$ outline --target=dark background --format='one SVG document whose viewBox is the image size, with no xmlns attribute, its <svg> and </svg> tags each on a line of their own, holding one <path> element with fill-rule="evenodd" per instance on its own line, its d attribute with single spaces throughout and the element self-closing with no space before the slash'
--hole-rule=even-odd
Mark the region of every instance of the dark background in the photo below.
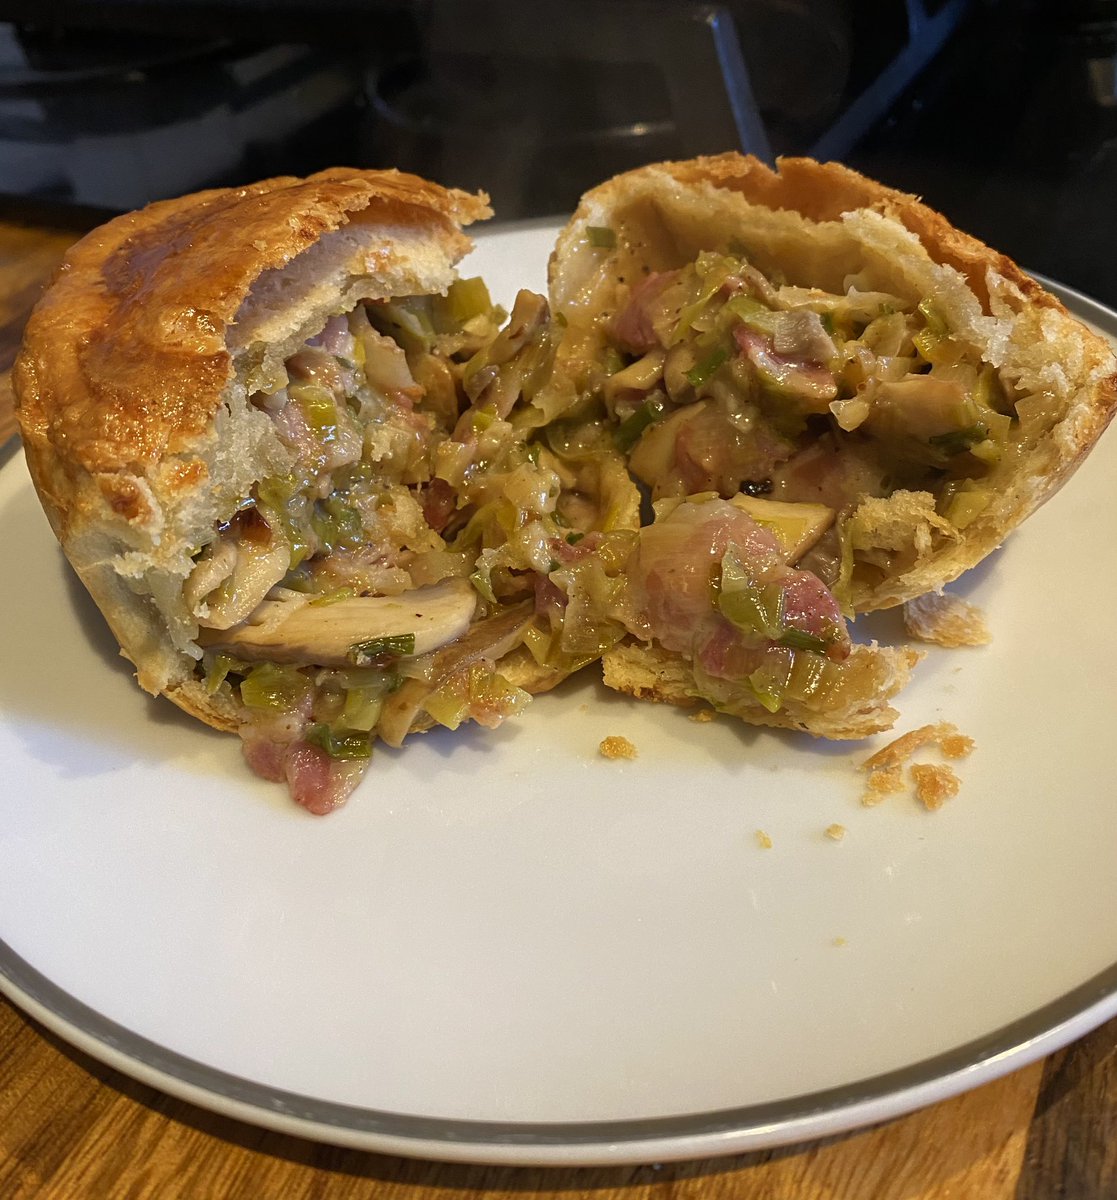
<svg viewBox="0 0 1117 1200">
<path fill-rule="evenodd" d="M 763 155 L 806 153 L 840 160 L 924 198 L 952 220 L 1027 265 L 1116 306 L 1117 203 L 1117 0 L 730 0 L 720 7 L 675 0 L 433 0 L 393 3 L 364 0 L 83 0 L 12 4 L 0 0 L 0 205 L 13 215 L 30 206 L 78 224 L 180 192 L 335 165 L 400 166 L 449 184 L 491 192 L 498 219 L 565 214 L 586 187 L 637 163 L 743 146 Z"/>
</svg>

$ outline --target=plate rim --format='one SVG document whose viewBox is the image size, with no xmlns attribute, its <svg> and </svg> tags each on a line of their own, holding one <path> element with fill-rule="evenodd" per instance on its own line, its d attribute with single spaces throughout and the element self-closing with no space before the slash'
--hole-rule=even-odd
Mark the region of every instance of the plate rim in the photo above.
<svg viewBox="0 0 1117 1200">
<path fill-rule="evenodd" d="M 229 1073 L 168 1049 L 112 1021 L 43 975 L 0 937 L 0 994 L 67 1044 L 135 1080 L 207 1110 L 277 1132 L 360 1150 L 448 1162 L 521 1166 L 603 1166 L 707 1158 L 769 1148 L 838 1134 L 908 1113 L 992 1081 L 1056 1051 L 1117 1015 L 1117 962 L 1044 1005 L 983 1036 L 901 1068 L 818 1091 L 735 1108 L 641 1119 L 546 1122 L 477 1121 L 387 1112 L 289 1092 Z M 1071 309 L 1117 340 L 1117 311 L 1088 296 L 1036 272 L 1032 275 Z M 546 218 L 485 229 L 485 236 L 554 223 Z M 16 454 L 0 454 L 0 474 L 15 470 Z"/>
<path fill-rule="evenodd" d="M 747 1106 L 692 1114 L 620 1120 L 573 1122 L 502 1122 L 393 1113 L 306 1096 L 246 1079 L 163 1047 L 106 1017 L 44 976 L 0 938 L 0 992 L 31 1017 L 78 1050 L 140 1082 L 208 1110 L 274 1131 L 361 1150 L 449 1162 L 519 1166 L 607 1166 L 716 1157 L 814 1140 L 901 1116 L 989 1082 L 1053 1053 L 1117 1015 L 1117 963 L 1059 997 L 992 1032 L 919 1062 L 835 1087 Z"/>
</svg>

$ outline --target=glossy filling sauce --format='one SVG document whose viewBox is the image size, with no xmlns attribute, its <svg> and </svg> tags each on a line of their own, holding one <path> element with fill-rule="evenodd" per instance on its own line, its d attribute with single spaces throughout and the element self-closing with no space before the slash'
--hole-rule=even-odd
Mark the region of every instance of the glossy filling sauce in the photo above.
<svg viewBox="0 0 1117 1200">
<path fill-rule="evenodd" d="M 591 502 L 563 517 L 559 465 L 512 425 L 515 406 L 530 401 L 550 365 L 552 332 L 545 301 L 523 292 L 505 329 L 480 280 L 455 282 L 448 295 L 365 303 L 333 319 L 286 361 L 286 386 L 251 401 L 269 415 L 290 457 L 289 473 L 260 481 L 243 507 L 198 554 L 184 594 L 200 626 L 204 686 L 238 701 L 246 757 L 257 774 L 288 782 L 295 800 L 317 813 L 342 803 L 366 767 L 375 737 L 397 746 L 409 730 L 437 723 L 453 728 L 468 718 L 492 726 L 524 705 L 528 693 L 501 673 L 501 660 L 516 659 L 517 673 L 538 687 L 561 678 L 562 656 L 548 655 L 563 625 L 567 595 L 551 577 L 577 536 L 592 536 L 595 513 Z"/>
<path fill-rule="evenodd" d="M 933 304 L 850 286 L 842 294 L 789 285 L 760 271 L 738 253 L 703 253 L 681 269 L 642 272 L 620 285 L 588 335 L 594 362 L 572 390 L 554 367 L 556 348 L 579 340 L 541 297 L 522 291 L 505 326 L 480 280 L 458 280 L 446 296 L 367 301 L 331 320 L 286 361 L 286 386 L 253 396 L 290 454 L 288 473 L 262 480 L 242 508 L 198 554 L 184 596 L 200 627 L 205 685 L 238 701 L 247 759 L 259 775 L 289 782 L 294 799 L 317 813 L 337 807 L 360 778 L 377 738 L 397 746 L 411 730 L 475 720 L 491 726 L 627 637 L 657 644 L 691 663 L 698 695 L 726 711 L 778 710 L 790 702 L 823 708 L 844 684 L 851 643 L 845 622 L 852 568 L 895 572 L 901 551 L 858 546 L 857 509 L 864 500 L 906 490 L 928 496 L 933 517 L 953 537 L 981 512 L 989 496 L 981 481 L 1014 446 L 1016 420 L 996 373 L 952 334 Z"/>
</svg>

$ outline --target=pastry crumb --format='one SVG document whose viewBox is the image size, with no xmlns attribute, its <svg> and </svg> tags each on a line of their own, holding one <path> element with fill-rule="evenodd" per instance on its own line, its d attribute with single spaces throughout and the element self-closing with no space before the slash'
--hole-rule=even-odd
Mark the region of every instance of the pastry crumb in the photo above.
<svg viewBox="0 0 1117 1200">
<path fill-rule="evenodd" d="M 936 724 L 927 724 L 900 736 L 861 763 L 862 770 L 872 771 L 905 763 L 916 751 L 929 744 L 941 743 L 943 739 L 961 736 L 955 726 L 949 723 L 943 722 Z"/>
<path fill-rule="evenodd" d="M 888 795 L 899 793 L 905 789 L 903 768 L 918 751 L 929 745 L 936 745 L 944 758 L 955 760 L 967 757 L 975 747 L 974 740 L 960 733 L 955 726 L 947 722 L 922 726 L 900 736 L 865 760 L 859 766 L 870 773 L 861 801 L 863 806 L 870 807 L 877 805 Z M 961 781 L 951 768 L 944 764 L 912 763 L 910 769 L 916 797 L 928 811 L 936 811 L 960 791 Z"/>
<path fill-rule="evenodd" d="M 908 634 L 920 640 L 948 648 L 987 645 L 993 640 L 983 613 L 979 608 L 956 596 L 943 592 L 930 593 L 905 602 L 903 606 L 903 619 Z"/>
<path fill-rule="evenodd" d="M 939 740 L 940 748 L 945 757 L 952 759 L 957 759 L 966 757 L 973 751 L 975 744 L 973 739 L 960 733 L 948 734 Z"/>
<path fill-rule="evenodd" d="M 836 947 L 843 947 L 848 945 L 848 940 L 842 936 L 834 937 L 832 944 Z"/>
<path fill-rule="evenodd" d="M 638 751 L 635 745 L 625 737 L 617 735 L 611 735 L 604 738 L 599 745 L 599 751 L 601 755 L 608 759 L 614 760 L 619 759 L 636 759 Z"/>
<path fill-rule="evenodd" d="M 871 770 L 861 800 L 862 806 L 872 807 L 882 802 L 887 796 L 901 793 L 905 788 L 901 764 L 894 764 Z"/>
<path fill-rule="evenodd" d="M 702 723 L 713 721 L 716 715 L 713 709 L 707 708 L 700 708 L 688 714 L 688 719 L 695 722 Z"/>
<path fill-rule="evenodd" d="M 773 841 L 769 834 L 763 830 L 759 829 L 755 831 L 755 836 L 757 844 L 761 849 L 769 849 L 773 848 Z"/>
<path fill-rule="evenodd" d="M 949 766 L 917 763 L 911 766 L 911 774 L 915 784 L 916 796 L 928 811 L 936 811 L 942 807 L 945 801 L 956 796 L 960 788 L 960 780 Z"/>
<path fill-rule="evenodd" d="M 847 831 L 845 827 L 837 823 L 833 823 L 826 828 L 824 832 L 825 836 L 831 840 L 838 841 L 842 840 L 845 836 Z"/>
</svg>

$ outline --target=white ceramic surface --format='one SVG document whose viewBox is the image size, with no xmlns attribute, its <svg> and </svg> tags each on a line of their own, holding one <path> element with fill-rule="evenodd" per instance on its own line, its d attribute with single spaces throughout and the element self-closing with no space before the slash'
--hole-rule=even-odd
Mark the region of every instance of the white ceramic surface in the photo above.
<svg viewBox="0 0 1117 1200">
<path fill-rule="evenodd" d="M 864 809 L 857 763 L 877 744 L 829 745 L 629 702 L 575 680 L 499 731 L 431 732 L 398 752 L 379 750 L 370 774 L 343 811 L 314 819 L 244 768 L 236 739 L 217 735 L 137 690 L 98 614 L 66 568 L 16 455 L 0 470 L 0 519 L 7 565 L 0 603 L 5 639 L 0 687 L 0 989 L 71 1041 L 122 1070 L 197 1102 L 264 1125 L 366 1148 L 460 1160 L 587 1163 L 699 1156 L 798 1140 L 894 1115 L 1000 1074 L 1084 1032 L 1117 1011 L 1117 811 L 1110 768 L 1117 685 L 1111 606 L 1117 583 L 1117 436 L 1109 435 L 1064 491 L 956 589 L 984 608 L 996 638 L 988 649 L 930 652 L 900 703 L 899 731 L 946 718 L 977 740 L 959 796 L 934 815 L 904 796 Z M 540 223 L 483 235 L 473 263 L 507 303 L 521 282 L 541 288 L 554 227 Z M 596 748 L 606 734 L 624 734 L 640 751 L 636 761 L 606 761 Z M 895 616 L 858 623 L 859 637 L 900 637 Z M 1111 331 L 1117 318 L 1077 297 L 1078 309 Z M 840 843 L 823 834 L 833 822 L 848 829 Z"/>
</svg>

